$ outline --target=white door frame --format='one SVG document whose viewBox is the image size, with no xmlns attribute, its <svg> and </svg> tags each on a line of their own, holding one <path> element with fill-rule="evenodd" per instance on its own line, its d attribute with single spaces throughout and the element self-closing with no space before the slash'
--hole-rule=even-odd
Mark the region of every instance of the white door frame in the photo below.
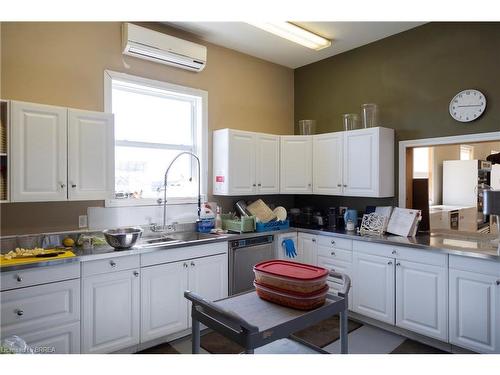
<svg viewBox="0 0 500 375">
<path fill-rule="evenodd" d="M 407 148 L 431 146 L 467 143 L 473 143 L 489 141 L 500 141 L 500 131 L 497 132 L 494 132 L 471 134 L 455 136 L 451 136 L 400 141 L 399 144 L 399 186 L 398 203 L 399 207 L 404 208 L 406 207 L 406 154 Z"/>
</svg>

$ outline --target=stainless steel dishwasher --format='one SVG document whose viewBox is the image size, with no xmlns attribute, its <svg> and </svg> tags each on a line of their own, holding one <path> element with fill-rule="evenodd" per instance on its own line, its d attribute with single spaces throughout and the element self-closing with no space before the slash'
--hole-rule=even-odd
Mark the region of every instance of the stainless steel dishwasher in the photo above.
<svg viewBox="0 0 500 375">
<path fill-rule="evenodd" d="M 266 235 L 237 240 L 229 241 L 229 293 L 232 295 L 253 289 L 253 281 L 254 279 L 253 266 L 259 262 L 275 258 L 273 245 L 274 235 Z"/>
</svg>

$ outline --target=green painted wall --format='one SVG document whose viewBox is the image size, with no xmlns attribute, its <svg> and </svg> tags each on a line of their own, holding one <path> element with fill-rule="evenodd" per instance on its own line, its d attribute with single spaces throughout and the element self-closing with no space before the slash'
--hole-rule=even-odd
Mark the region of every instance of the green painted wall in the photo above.
<svg viewBox="0 0 500 375">
<path fill-rule="evenodd" d="M 317 119 L 317 133 L 342 130 L 341 114 L 360 111 L 361 104 L 373 102 L 379 104 L 381 125 L 396 129 L 397 141 L 402 140 L 493 131 L 500 130 L 500 23 L 430 23 L 333 57 L 296 69 L 295 74 L 295 122 L 301 119 Z M 477 88 L 487 96 L 487 109 L 481 118 L 472 123 L 462 124 L 452 119 L 448 112 L 449 102 L 456 93 L 465 88 Z"/>
<path fill-rule="evenodd" d="M 362 103 L 378 103 L 381 125 L 396 129 L 395 161 L 396 167 L 395 186 L 397 195 L 397 163 L 398 156 L 397 141 L 404 140 L 495 131 L 500 131 L 500 23 L 430 23 L 419 27 L 303 67 L 295 69 L 295 131 L 298 135 L 297 122 L 301 119 L 317 119 L 317 133 L 343 130 L 341 115 L 345 113 L 359 113 Z M 448 111 L 449 102 L 456 93 L 467 88 L 477 88 L 487 96 L 487 108 L 482 117 L 472 123 L 462 124 L 452 119 Z M 321 208 L 344 205 L 362 210 L 368 205 L 398 204 L 396 198 L 378 199 L 335 197 L 295 196 L 295 205 L 299 207 L 311 205 Z"/>
</svg>

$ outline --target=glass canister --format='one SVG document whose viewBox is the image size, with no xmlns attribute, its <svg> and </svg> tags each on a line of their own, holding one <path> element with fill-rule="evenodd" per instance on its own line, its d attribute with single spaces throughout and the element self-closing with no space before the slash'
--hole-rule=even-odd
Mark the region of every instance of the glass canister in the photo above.
<svg viewBox="0 0 500 375">
<path fill-rule="evenodd" d="M 299 120 L 298 125 L 299 123 L 299 134 L 302 135 L 311 135 L 315 134 L 316 126 L 316 120 Z"/>
<path fill-rule="evenodd" d="M 349 113 L 351 114 L 346 114 L 342 115 L 344 132 L 345 131 L 358 129 L 360 126 L 359 115 L 354 113 Z"/>
<path fill-rule="evenodd" d="M 370 103 L 368 104 L 363 104 L 361 107 L 362 118 L 362 122 L 363 128 L 377 127 L 378 126 L 378 107 L 376 104 Z"/>
</svg>

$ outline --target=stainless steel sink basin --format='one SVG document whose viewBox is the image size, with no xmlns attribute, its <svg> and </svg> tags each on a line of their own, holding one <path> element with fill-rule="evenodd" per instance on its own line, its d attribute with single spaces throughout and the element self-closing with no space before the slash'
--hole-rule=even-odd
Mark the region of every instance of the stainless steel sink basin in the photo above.
<svg viewBox="0 0 500 375">
<path fill-rule="evenodd" d="M 180 232 L 176 233 L 171 233 L 158 237 L 154 238 L 144 239 L 142 243 L 142 247 L 158 247 L 171 245 L 181 243 L 201 241 L 209 240 L 213 240 L 218 239 L 226 237 L 224 236 L 208 233 L 190 232 Z"/>
</svg>

